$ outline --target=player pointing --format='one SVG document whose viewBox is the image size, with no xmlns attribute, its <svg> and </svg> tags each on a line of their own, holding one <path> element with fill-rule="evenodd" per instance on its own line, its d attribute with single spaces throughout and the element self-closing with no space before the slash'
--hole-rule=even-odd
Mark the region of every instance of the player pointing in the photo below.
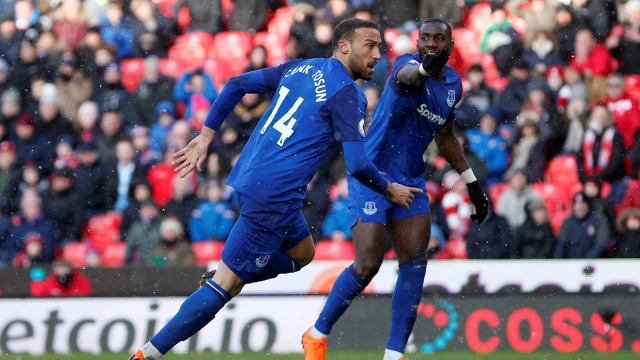
<svg viewBox="0 0 640 360">
<path fill-rule="evenodd" d="M 202 287 L 185 300 L 178 312 L 161 330 L 131 356 L 130 360 L 155 360 L 165 354 L 179 342 L 187 339 L 209 323 L 226 303 L 239 293 L 245 284 L 274 278 L 280 274 L 298 271 L 314 258 L 314 245 L 301 209 L 307 185 L 327 155 L 336 140 L 342 143 L 346 165 L 352 175 L 377 194 L 402 208 L 410 209 L 415 194 L 421 194 L 422 190 L 388 182 L 370 162 L 365 153 L 363 123 L 366 105 L 365 95 L 353 80 L 372 78 L 373 70 L 380 56 L 381 37 L 376 22 L 348 18 L 336 26 L 333 38 L 333 58 L 296 60 L 277 66 L 243 74 L 232 78 L 214 102 L 201 133 L 184 148 L 174 155 L 175 170 L 183 177 L 194 169 L 201 170 L 209 145 L 226 117 L 245 93 L 274 92 L 272 103 L 261 119 L 226 182 L 239 193 L 240 215 L 226 242 L 219 268 Z"/>
<path fill-rule="evenodd" d="M 481 223 L 488 214 L 488 198 L 470 168 L 454 133 L 454 108 L 462 93 L 461 79 L 458 73 L 445 64 L 454 48 L 451 26 L 441 19 L 431 19 L 422 23 L 417 44 L 419 53 L 398 56 L 374 113 L 365 144 L 367 154 L 377 168 L 391 180 L 408 186 L 426 189 L 423 153 L 434 138 L 440 151 L 455 170 L 464 178 L 476 211 L 472 218 Z M 429 203 L 426 193 L 416 194 L 408 212 L 394 204 L 361 183 L 355 176 L 348 177 L 352 214 L 353 236 L 356 252 L 355 261 L 337 279 L 316 323 L 303 336 L 305 360 L 326 360 L 326 340 L 333 326 L 347 309 L 352 301 L 369 283 L 379 270 L 387 247 L 385 226 L 389 225 L 393 235 L 392 242 L 399 264 L 399 273 L 392 299 L 392 314 L 390 335 L 385 349 L 384 360 L 403 360 L 405 347 L 415 322 L 417 310 L 421 297 L 427 262 L 426 250 L 430 235 L 431 220 Z"/>
</svg>

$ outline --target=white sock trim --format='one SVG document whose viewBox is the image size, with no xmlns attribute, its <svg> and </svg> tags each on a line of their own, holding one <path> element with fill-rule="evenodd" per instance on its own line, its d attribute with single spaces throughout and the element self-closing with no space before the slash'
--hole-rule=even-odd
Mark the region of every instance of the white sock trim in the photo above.
<svg viewBox="0 0 640 360">
<path fill-rule="evenodd" d="M 477 179 L 471 168 L 469 168 L 460 174 L 466 184 L 468 184 L 477 180 Z"/>
<path fill-rule="evenodd" d="M 404 355 L 404 354 L 397 351 L 386 349 L 385 350 L 383 360 L 396 360 L 401 359 Z"/>
<path fill-rule="evenodd" d="M 326 334 L 324 334 L 315 328 L 315 326 L 310 329 L 310 335 L 315 338 L 326 338 L 329 336 Z"/>
<path fill-rule="evenodd" d="M 144 356 L 145 356 L 145 360 L 158 360 L 164 355 L 150 342 L 148 342 L 142 346 L 141 350 Z"/>
</svg>

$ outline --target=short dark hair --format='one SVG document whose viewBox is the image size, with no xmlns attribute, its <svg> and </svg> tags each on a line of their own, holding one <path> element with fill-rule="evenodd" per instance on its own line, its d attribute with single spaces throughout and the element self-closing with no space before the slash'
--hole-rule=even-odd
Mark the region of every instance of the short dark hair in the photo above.
<svg viewBox="0 0 640 360">
<path fill-rule="evenodd" d="M 340 40 L 344 39 L 350 42 L 353 42 L 355 35 L 356 30 L 360 28 L 372 28 L 380 31 L 380 26 L 377 22 L 369 20 L 365 20 L 356 18 L 349 18 L 339 22 L 335 27 L 333 36 L 332 41 L 333 48 L 336 49 Z"/>
<path fill-rule="evenodd" d="M 437 23 L 445 25 L 447 29 L 447 34 L 449 37 L 449 39 L 452 39 L 452 26 L 446 21 L 440 18 L 429 18 L 425 20 L 424 20 L 421 26 L 421 27 L 426 24 L 431 23 Z"/>
</svg>

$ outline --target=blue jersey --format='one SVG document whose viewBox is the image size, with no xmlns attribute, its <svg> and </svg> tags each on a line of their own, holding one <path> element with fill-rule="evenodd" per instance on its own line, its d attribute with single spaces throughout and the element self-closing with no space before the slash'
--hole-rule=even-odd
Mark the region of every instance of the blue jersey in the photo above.
<svg viewBox="0 0 640 360">
<path fill-rule="evenodd" d="M 315 59 L 291 61 L 276 67 L 261 70 L 239 76 L 237 82 L 246 82 L 240 85 L 248 92 L 259 92 L 274 91 L 273 99 L 269 108 L 262 117 L 229 176 L 227 183 L 241 193 L 277 211 L 284 212 L 292 208 L 300 208 L 306 193 L 306 187 L 326 157 L 336 141 L 364 141 L 363 125 L 367 103 L 364 94 L 351 78 L 345 66 L 334 58 Z"/>
<path fill-rule="evenodd" d="M 405 185 L 423 188 L 425 171 L 423 155 L 439 128 L 453 115 L 455 106 L 462 96 L 462 87 L 460 75 L 449 66 L 445 66 L 444 71 L 445 80 L 441 82 L 429 78 L 421 87 L 402 84 L 396 80 L 398 71 L 406 64 L 420 64 L 421 60 L 419 53 L 398 56 L 394 63 L 393 70 L 388 79 L 379 101 L 374 111 L 371 124 L 366 136 L 365 146 L 368 156 L 380 172 L 389 180 Z"/>
</svg>

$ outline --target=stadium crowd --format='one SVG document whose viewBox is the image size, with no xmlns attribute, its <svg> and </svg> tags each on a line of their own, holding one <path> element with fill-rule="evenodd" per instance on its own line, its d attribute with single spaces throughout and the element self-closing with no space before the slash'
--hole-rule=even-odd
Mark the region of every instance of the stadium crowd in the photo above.
<svg viewBox="0 0 640 360">
<path fill-rule="evenodd" d="M 457 134 L 475 174 L 485 184 L 496 212 L 479 226 L 469 220 L 472 209 L 464 182 L 433 148 L 426 151 L 427 185 L 433 216 L 430 256 L 437 259 L 568 258 L 640 257 L 640 45 L 640 0 L 510 0 L 504 1 L 348 0 L 270 1 L 252 0 L 10 0 L 0 3 L 0 266 L 28 267 L 64 259 L 74 266 L 96 266 L 200 264 L 216 259 L 238 214 L 233 189 L 225 186 L 225 178 L 271 99 L 248 93 L 235 108 L 212 145 L 204 171 L 182 179 L 173 172 L 171 157 L 198 133 L 218 92 L 233 75 L 281 63 L 287 59 L 331 56 L 333 24 L 351 16 L 375 19 L 383 25 L 383 56 L 371 81 L 361 83 L 372 111 L 396 55 L 415 51 L 418 21 L 429 16 L 442 17 L 454 26 L 455 50 L 448 63 L 464 76 L 465 95 L 456 110 Z M 317 246 L 317 259 L 352 259 L 344 161 L 337 147 L 309 186 L 304 211 Z"/>
</svg>

